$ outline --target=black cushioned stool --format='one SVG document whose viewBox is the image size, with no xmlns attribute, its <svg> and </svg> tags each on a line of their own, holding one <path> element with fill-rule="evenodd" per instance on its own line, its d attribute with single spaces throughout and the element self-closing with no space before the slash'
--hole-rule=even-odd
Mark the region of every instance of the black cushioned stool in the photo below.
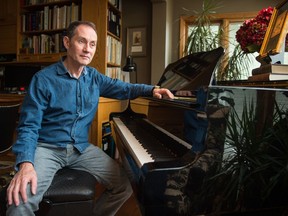
<svg viewBox="0 0 288 216">
<path fill-rule="evenodd" d="M 43 199 L 39 206 L 39 210 L 35 214 L 38 216 L 80 216 L 91 216 L 93 211 L 94 202 L 96 191 L 96 185 L 97 181 L 90 173 L 83 171 L 65 168 L 58 171 L 55 176 L 50 187 L 44 195 Z"/>
</svg>

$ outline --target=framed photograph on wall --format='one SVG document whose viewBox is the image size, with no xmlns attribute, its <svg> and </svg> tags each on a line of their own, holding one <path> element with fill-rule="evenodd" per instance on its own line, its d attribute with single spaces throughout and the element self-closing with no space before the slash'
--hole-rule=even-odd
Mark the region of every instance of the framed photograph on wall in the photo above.
<svg viewBox="0 0 288 216">
<path fill-rule="evenodd" d="M 262 58 L 264 58 L 270 55 L 274 55 L 280 53 L 282 50 L 283 46 L 285 46 L 285 39 L 287 34 L 288 26 L 288 16 L 287 18 L 288 12 L 287 13 L 288 5 L 288 0 L 286 0 L 274 7 L 273 11 L 263 42 L 259 53 Z"/>
<path fill-rule="evenodd" d="M 127 55 L 130 55 L 134 57 L 137 56 L 146 56 L 146 28 L 144 27 L 130 27 L 132 28 L 127 28 Z"/>
</svg>

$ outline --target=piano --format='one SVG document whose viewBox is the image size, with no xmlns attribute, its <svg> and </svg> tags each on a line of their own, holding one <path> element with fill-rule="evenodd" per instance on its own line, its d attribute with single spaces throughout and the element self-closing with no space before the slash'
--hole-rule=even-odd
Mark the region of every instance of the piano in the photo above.
<svg viewBox="0 0 288 216">
<path fill-rule="evenodd" d="M 157 85 L 171 90 L 178 97 L 175 99 L 157 99 L 150 97 L 140 98 L 147 103 L 147 113 L 137 112 L 137 103 L 130 101 L 127 109 L 123 112 L 110 114 L 110 118 L 116 135 L 116 144 L 120 155 L 120 159 L 128 174 L 131 182 L 143 211 L 143 215 L 172 215 L 185 214 L 189 212 L 189 197 L 184 190 L 197 190 L 196 182 L 202 180 L 208 168 L 204 171 L 195 165 L 205 150 L 205 143 L 208 124 L 206 109 L 207 93 L 207 87 L 213 83 L 215 71 L 220 60 L 224 53 L 224 49 L 220 47 L 211 51 L 195 53 L 182 58 L 166 67 Z M 222 153 L 222 148 L 215 147 L 214 150 L 215 157 Z M 192 173 L 197 174 L 197 177 L 191 178 Z M 199 136 L 193 132 L 200 133 Z M 187 121 L 192 118 L 192 122 Z M 174 187 L 181 187 L 177 189 Z"/>
</svg>

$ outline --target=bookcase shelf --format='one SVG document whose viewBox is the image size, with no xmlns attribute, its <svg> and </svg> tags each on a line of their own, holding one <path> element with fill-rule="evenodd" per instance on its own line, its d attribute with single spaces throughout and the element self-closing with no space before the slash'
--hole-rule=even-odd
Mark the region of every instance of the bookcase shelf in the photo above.
<svg viewBox="0 0 288 216">
<path fill-rule="evenodd" d="M 38 10 L 42 9 L 46 6 L 54 6 L 55 4 L 59 6 L 68 5 L 70 5 L 72 3 L 78 3 L 81 1 L 77 0 L 57 0 L 59 1 L 51 0 L 20 0 L 20 7 L 24 10 Z"/>
<path fill-rule="evenodd" d="M 71 1 L 65 0 L 60 1 L 44 0 L 19 0 L 17 27 L 18 31 L 17 42 L 17 62 L 26 61 L 30 62 L 37 61 L 42 61 L 53 62 L 59 60 L 63 53 L 65 53 L 65 49 L 62 42 L 65 30 L 70 22 L 81 19 L 81 5 L 82 1 L 78 0 Z"/>
</svg>

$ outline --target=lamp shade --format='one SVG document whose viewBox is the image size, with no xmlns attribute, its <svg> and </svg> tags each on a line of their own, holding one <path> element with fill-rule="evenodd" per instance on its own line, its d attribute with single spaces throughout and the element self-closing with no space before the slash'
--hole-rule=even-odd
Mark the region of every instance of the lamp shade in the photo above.
<svg viewBox="0 0 288 216">
<path fill-rule="evenodd" d="M 133 62 L 133 60 L 132 56 L 128 55 L 126 59 L 126 63 L 124 67 L 122 69 L 124 72 L 128 72 L 129 74 L 129 81 L 132 83 L 137 83 L 137 67 L 136 63 Z"/>
<path fill-rule="evenodd" d="M 137 70 L 137 66 L 136 65 L 133 61 L 133 60 L 132 56 L 128 55 L 130 56 L 127 56 L 126 61 L 126 63 L 122 70 L 126 72 L 135 72 Z"/>
</svg>

